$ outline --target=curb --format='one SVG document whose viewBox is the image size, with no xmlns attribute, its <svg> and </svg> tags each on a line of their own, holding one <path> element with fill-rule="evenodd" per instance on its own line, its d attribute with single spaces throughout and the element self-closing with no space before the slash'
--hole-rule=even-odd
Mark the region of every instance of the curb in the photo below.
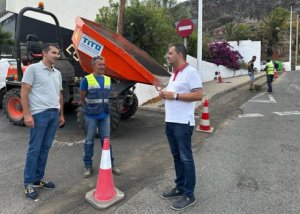
<svg viewBox="0 0 300 214">
<path fill-rule="evenodd" d="M 210 101 L 219 97 L 229 92 L 233 91 L 237 89 L 245 86 L 249 84 L 250 82 L 250 80 L 247 81 L 242 83 L 231 88 L 218 92 L 212 96 L 207 98 L 208 101 Z M 152 111 L 159 112 L 165 112 L 165 111 L 164 107 L 140 106 L 139 107 L 140 109 Z M 202 101 L 198 101 L 197 103 L 196 101 L 196 106 L 195 108 L 197 112 L 199 108 L 202 107 Z M 265 78 L 265 75 L 261 75 L 257 77 L 256 77 L 254 81 L 254 83 L 262 78 Z M 260 85 L 262 86 L 267 82 L 265 81 Z M 205 98 L 206 96 L 205 92 L 203 95 L 203 98 Z M 157 104 L 158 106 L 162 104 Z"/>
</svg>

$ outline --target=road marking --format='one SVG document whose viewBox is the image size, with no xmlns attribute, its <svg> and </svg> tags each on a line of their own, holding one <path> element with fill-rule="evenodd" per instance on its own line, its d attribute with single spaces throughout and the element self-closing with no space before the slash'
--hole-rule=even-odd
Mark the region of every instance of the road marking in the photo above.
<svg viewBox="0 0 300 214">
<path fill-rule="evenodd" d="M 285 112 L 273 112 L 273 113 L 278 115 L 281 116 L 296 115 L 300 115 L 300 112 L 298 111 L 287 111 Z"/>
<path fill-rule="evenodd" d="M 254 97 L 250 100 L 247 102 L 251 102 L 266 103 L 277 103 L 275 99 L 272 95 L 268 94 L 269 99 L 267 100 L 259 99 L 255 99 L 257 98 L 265 95 L 265 93 L 262 93 L 258 94 L 258 95 Z"/>
<path fill-rule="evenodd" d="M 56 147 L 62 147 L 66 146 L 69 147 L 74 146 L 79 144 L 83 144 L 85 141 L 86 140 L 82 140 L 73 142 L 66 142 L 54 140 L 53 142 L 53 146 Z"/>
<path fill-rule="evenodd" d="M 239 118 L 243 118 L 256 117 L 264 117 L 264 115 L 257 113 L 251 113 L 249 114 L 245 114 L 239 115 Z"/>
</svg>

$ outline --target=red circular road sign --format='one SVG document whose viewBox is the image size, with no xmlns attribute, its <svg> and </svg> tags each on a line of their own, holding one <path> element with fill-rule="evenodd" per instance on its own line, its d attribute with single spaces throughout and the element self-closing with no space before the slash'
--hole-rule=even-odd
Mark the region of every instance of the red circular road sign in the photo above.
<svg viewBox="0 0 300 214">
<path fill-rule="evenodd" d="M 177 25 L 176 29 L 176 33 L 180 36 L 184 38 L 187 37 L 192 34 L 194 28 L 194 24 L 193 24 L 192 20 L 186 18 L 186 19 L 181 20 Z"/>
</svg>

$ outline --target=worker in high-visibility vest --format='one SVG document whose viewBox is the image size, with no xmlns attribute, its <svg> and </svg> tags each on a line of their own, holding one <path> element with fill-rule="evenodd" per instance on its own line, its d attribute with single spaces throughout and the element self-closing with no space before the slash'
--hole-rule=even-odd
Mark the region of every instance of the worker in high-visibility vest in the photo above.
<svg viewBox="0 0 300 214">
<path fill-rule="evenodd" d="M 101 142 L 101 146 L 103 147 L 104 138 L 110 137 L 110 125 L 109 102 L 109 94 L 112 88 L 111 85 L 111 81 L 110 77 L 104 75 L 105 69 L 105 59 L 101 56 L 97 56 L 92 59 L 93 73 L 86 76 L 82 79 L 81 86 L 81 91 L 80 93 L 84 111 L 85 129 L 85 133 L 86 137 L 84 145 L 84 155 L 83 159 L 84 163 L 84 171 L 83 176 L 86 178 L 91 177 L 93 170 L 92 171 L 93 161 L 92 159 L 94 154 L 94 141 L 95 135 L 98 130 Z M 121 170 L 114 166 L 114 159 L 112 155 L 112 147 L 110 147 L 111 156 L 112 172 L 116 175 L 121 175 Z"/>
<path fill-rule="evenodd" d="M 267 59 L 266 62 L 267 62 L 266 66 L 264 70 L 266 71 L 267 79 L 268 90 L 265 92 L 269 93 L 272 93 L 272 83 L 274 76 L 274 70 L 275 68 L 273 62 L 269 59 Z"/>
</svg>

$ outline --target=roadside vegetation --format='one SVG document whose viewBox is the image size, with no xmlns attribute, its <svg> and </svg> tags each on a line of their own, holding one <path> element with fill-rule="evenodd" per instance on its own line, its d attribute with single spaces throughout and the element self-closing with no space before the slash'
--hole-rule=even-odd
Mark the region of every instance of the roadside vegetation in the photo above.
<svg viewBox="0 0 300 214">
<path fill-rule="evenodd" d="M 189 18 L 197 20 L 197 0 L 177 4 L 177 0 L 128 0 L 126 6 L 124 32 L 123 36 L 130 41 L 148 53 L 157 60 L 161 64 L 165 64 L 165 53 L 171 43 L 182 43 L 183 39 L 176 35 L 175 28 L 177 22 L 184 18 Z M 224 42 L 223 46 L 229 41 L 239 41 L 248 39 L 262 42 L 262 58 L 271 57 L 280 60 L 286 60 L 288 54 L 289 40 L 289 21 L 290 13 L 288 9 L 279 6 L 267 13 L 262 14 L 258 13 L 250 16 L 255 16 L 256 18 L 225 15 L 218 17 L 215 22 L 205 20 L 203 30 L 203 59 L 212 62 L 221 61 L 215 58 L 216 56 L 209 47 L 216 42 Z M 101 23 L 113 31 L 116 31 L 117 25 L 119 0 L 110 0 L 110 6 L 106 7 L 100 8 L 96 18 L 96 22 Z M 197 32 L 196 29 L 188 39 L 188 53 L 197 58 Z M 236 63 L 241 62 L 240 57 L 236 55 L 238 57 L 231 57 L 232 62 L 227 66 L 230 68 L 239 68 Z M 204 9 L 204 19 L 207 15 L 207 11 Z M 209 7 L 204 0 L 204 7 Z M 216 47 L 212 48 L 216 51 Z M 295 44 L 292 48 L 295 49 Z M 235 63 L 234 58 L 237 58 Z"/>
</svg>

